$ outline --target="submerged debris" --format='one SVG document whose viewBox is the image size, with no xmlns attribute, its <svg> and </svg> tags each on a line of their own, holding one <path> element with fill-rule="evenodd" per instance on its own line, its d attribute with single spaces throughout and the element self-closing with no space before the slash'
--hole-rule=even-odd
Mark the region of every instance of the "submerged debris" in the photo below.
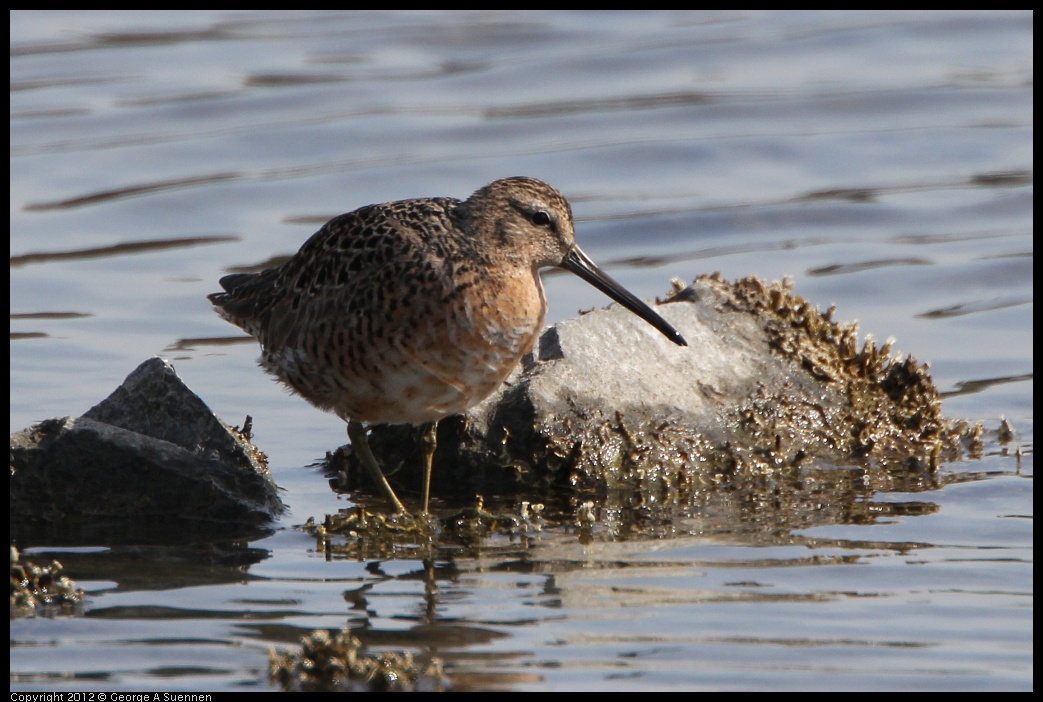
<svg viewBox="0 0 1043 702">
<path fill-rule="evenodd" d="M 512 543 L 524 544 L 539 536 L 545 526 L 544 505 L 523 501 L 519 504 L 498 503 L 487 508 L 482 497 L 478 496 L 473 507 L 452 511 L 443 516 L 390 514 L 369 511 L 362 505 L 341 510 L 335 514 L 327 514 L 321 524 L 310 518 L 298 528 L 315 537 L 317 550 L 330 554 L 335 553 L 361 560 L 392 558 L 428 558 L 435 550 L 446 546 L 475 547 L 487 542 L 490 537 L 505 538 Z"/>
<path fill-rule="evenodd" d="M 449 686 L 441 661 L 435 657 L 423 664 L 416 663 L 411 653 L 391 653 L 369 654 L 364 652 L 358 639 L 352 636 L 350 630 L 346 629 L 333 634 L 325 630 L 317 630 L 301 639 L 301 650 L 280 655 L 273 650 L 270 654 L 270 676 L 284 691 L 321 692 L 345 691 L 364 692 L 382 692 L 393 691 L 418 692 L 445 691 Z"/>
<path fill-rule="evenodd" d="M 11 575 L 10 618 L 58 614 L 69 614 L 77 612 L 82 603 L 84 591 L 76 587 L 76 583 L 61 574 L 63 566 L 56 560 L 47 566 L 39 566 L 28 560 L 23 561 L 17 548 L 13 544 L 10 548 Z"/>
</svg>

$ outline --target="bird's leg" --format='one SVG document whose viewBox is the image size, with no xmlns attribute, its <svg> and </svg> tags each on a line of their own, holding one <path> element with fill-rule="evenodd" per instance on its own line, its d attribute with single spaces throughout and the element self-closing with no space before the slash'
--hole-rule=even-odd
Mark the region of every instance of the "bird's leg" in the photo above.
<svg viewBox="0 0 1043 702">
<path fill-rule="evenodd" d="M 430 487 L 433 463 L 433 457 L 437 444 L 437 420 L 427 424 L 423 431 L 423 435 L 421 439 L 421 446 L 424 455 L 423 490 L 423 513 L 427 513 L 429 507 Z"/>
<path fill-rule="evenodd" d="M 398 513 L 409 515 L 408 511 L 396 495 L 381 470 L 369 446 L 366 431 L 362 424 L 354 421 L 348 421 L 347 431 L 353 447 L 359 452 L 363 465 L 368 469 L 372 478 L 383 491 Z"/>
</svg>

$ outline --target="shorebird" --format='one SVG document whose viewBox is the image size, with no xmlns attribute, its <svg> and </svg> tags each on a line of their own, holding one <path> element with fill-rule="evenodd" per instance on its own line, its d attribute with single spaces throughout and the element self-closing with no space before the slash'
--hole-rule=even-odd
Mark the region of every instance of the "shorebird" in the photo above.
<svg viewBox="0 0 1043 702">
<path fill-rule="evenodd" d="M 543 326 L 547 306 L 539 269 L 558 266 L 574 273 L 641 317 L 679 346 L 688 342 L 660 315 L 601 270 L 576 244 L 572 211 L 566 198 L 550 185 L 529 177 L 512 177 L 491 182 L 465 200 L 443 197 L 412 199 L 366 206 L 331 219 L 284 264 L 255 273 L 230 274 L 219 279 L 224 291 L 207 296 L 222 317 L 255 337 L 262 347 L 261 366 L 316 407 L 333 412 L 347 422 L 348 436 L 371 476 L 398 512 L 409 513 L 386 479 L 368 444 L 365 424 L 424 424 L 423 511 L 428 512 L 437 421 L 475 406 L 497 388 L 532 347 Z"/>
</svg>

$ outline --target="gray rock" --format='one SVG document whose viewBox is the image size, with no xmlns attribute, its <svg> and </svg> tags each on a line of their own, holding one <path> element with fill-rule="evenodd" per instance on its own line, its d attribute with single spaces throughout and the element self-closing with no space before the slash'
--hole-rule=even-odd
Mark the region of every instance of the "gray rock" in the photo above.
<svg viewBox="0 0 1043 702">
<path fill-rule="evenodd" d="M 75 524 L 86 527 L 92 524 L 188 524 L 223 530 L 233 526 L 265 524 L 284 508 L 261 453 L 239 432 L 228 427 L 179 379 L 171 365 L 155 357 L 141 364 L 110 396 L 78 418 L 53 418 L 11 436 L 11 523 Z"/>
<path fill-rule="evenodd" d="M 942 418 L 939 396 L 926 368 L 911 357 L 891 357 L 891 342 L 878 348 L 871 338 L 859 350 L 856 325 L 837 323 L 793 293 L 789 282 L 768 284 L 753 277 L 730 283 L 715 275 L 702 277 L 658 306 L 658 311 L 688 339 L 689 347 L 677 347 L 637 317 L 617 305 L 562 322 L 544 333 L 533 353 L 495 394 L 462 416 L 440 422 L 432 492 L 440 496 L 523 490 L 535 499 L 547 497 L 538 491 L 553 486 L 576 490 L 640 489 L 643 501 L 680 490 L 692 496 L 702 484 L 758 480 L 805 465 L 854 466 L 875 470 L 934 471 L 939 459 L 959 452 L 966 427 Z M 369 443 L 394 483 L 409 492 L 419 484 L 420 459 L 415 428 L 382 426 L 374 428 Z M 349 467 L 355 465 L 349 449 L 343 453 Z"/>
</svg>

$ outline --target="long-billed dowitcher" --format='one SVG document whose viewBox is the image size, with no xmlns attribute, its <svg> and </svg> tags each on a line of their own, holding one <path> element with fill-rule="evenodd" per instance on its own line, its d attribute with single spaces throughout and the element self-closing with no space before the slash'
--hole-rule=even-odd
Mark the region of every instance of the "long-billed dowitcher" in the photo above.
<svg viewBox="0 0 1043 702">
<path fill-rule="evenodd" d="M 260 272 L 227 275 L 219 281 L 225 291 L 208 295 L 220 315 L 256 338 L 262 347 L 261 366 L 317 407 L 334 413 L 347 422 L 349 437 L 376 483 L 399 512 L 407 512 L 387 481 L 369 447 L 363 424 L 428 424 L 424 433 L 423 511 L 427 512 L 437 421 L 466 410 L 493 393 L 530 349 L 541 331 L 547 307 L 539 270 L 553 265 L 571 271 L 641 317 L 678 345 L 687 345 L 683 337 L 657 313 L 598 268 L 576 244 L 571 206 L 558 190 L 533 178 L 513 177 L 492 182 L 463 201 L 445 197 L 414 199 L 366 206 L 330 220 L 284 264 Z"/>
</svg>

